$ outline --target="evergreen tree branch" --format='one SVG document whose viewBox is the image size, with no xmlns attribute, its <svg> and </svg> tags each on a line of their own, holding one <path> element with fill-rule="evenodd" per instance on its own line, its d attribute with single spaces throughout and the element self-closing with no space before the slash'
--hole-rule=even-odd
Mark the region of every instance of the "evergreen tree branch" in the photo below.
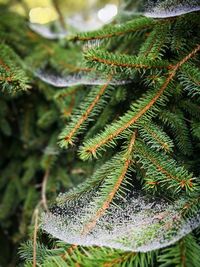
<svg viewBox="0 0 200 267">
<path fill-rule="evenodd" d="M 193 150 L 191 142 L 190 133 L 186 123 L 185 120 L 184 113 L 183 115 L 182 111 L 177 109 L 176 112 L 172 112 L 168 110 L 164 110 L 159 114 L 159 118 L 161 119 L 164 124 L 168 126 L 168 128 L 171 128 L 172 135 L 173 135 L 175 139 L 175 143 L 182 153 L 186 155 L 191 155 Z"/>
<path fill-rule="evenodd" d="M 135 19 L 124 24 L 120 26 L 119 25 L 115 26 L 112 25 L 108 26 L 101 30 L 93 31 L 91 34 L 90 32 L 86 33 L 78 34 L 80 35 L 70 37 L 70 40 L 76 41 L 80 40 L 81 41 L 98 40 L 110 38 L 132 33 L 135 32 L 150 28 L 152 28 L 155 24 L 156 22 L 152 19 L 145 17 L 140 17 L 142 18 Z"/>
<path fill-rule="evenodd" d="M 63 205 L 63 204 L 67 205 L 74 201 L 78 200 L 81 196 L 86 194 L 97 189 L 110 173 L 114 172 L 114 171 L 116 167 L 116 159 L 120 158 L 119 157 L 119 153 L 104 163 L 101 167 L 96 170 L 90 178 L 88 178 L 82 183 L 75 188 L 66 193 L 61 195 L 57 197 L 57 202 L 59 205 Z"/>
<path fill-rule="evenodd" d="M 102 216 L 109 207 L 111 203 L 119 188 L 123 181 L 132 161 L 131 157 L 135 142 L 136 138 L 136 130 L 132 135 L 130 142 L 128 146 L 127 150 L 124 155 L 124 161 L 123 166 L 120 171 L 120 175 L 117 178 L 115 182 L 112 187 L 112 191 L 110 191 L 104 202 L 103 202 L 101 206 L 97 211 L 93 218 L 92 219 L 84 228 L 82 232 L 83 235 L 85 235 L 89 233 L 95 226 L 97 222 Z"/>
<path fill-rule="evenodd" d="M 138 142 L 135 148 L 136 159 L 138 157 L 138 163 L 141 163 L 144 169 L 147 170 L 145 179 L 147 188 L 154 189 L 159 185 L 161 186 L 167 186 L 167 189 L 172 189 L 173 195 L 180 191 L 184 190 L 189 193 L 195 190 L 196 186 L 197 185 L 193 182 L 197 179 L 190 174 L 188 172 L 184 167 L 178 166 L 176 162 L 171 158 L 165 154 L 159 153 L 153 151 L 144 144 L 140 142 Z"/>
<path fill-rule="evenodd" d="M 196 66 L 192 64 L 185 64 L 181 69 L 181 71 L 178 77 L 179 77 L 180 82 L 184 89 L 188 94 L 190 96 L 196 96 L 200 95 L 200 79 L 199 68 Z"/>
<path fill-rule="evenodd" d="M 136 111 L 132 114 L 133 113 L 128 114 L 123 117 L 117 122 L 113 123 L 109 128 L 107 127 L 104 132 L 91 140 L 88 140 L 81 149 L 80 154 L 82 159 L 89 159 L 92 154 L 95 158 L 97 154 L 97 150 L 106 145 L 131 126 L 135 123 L 149 110 L 150 110 L 163 94 L 166 89 L 175 76 L 179 68 L 186 62 L 194 56 L 200 51 L 200 44 L 196 48 L 186 56 L 179 62 L 173 66 L 167 77 L 159 89 L 155 91 L 154 96 L 152 92 L 148 95 L 148 92 L 145 97 L 138 101 L 139 105 L 137 107 Z M 130 120 L 130 115 L 132 117 Z M 134 105 L 133 108 L 134 110 Z"/>
<path fill-rule="evenodd" d="M 61 133 L 60 138 L 61 141 L 60 142 L 61 147 L 67 147 L 68 144 L 72 145 L 73 143 L 74 137 L 76 134 L 78 130 L 80 130 L 81 125 L 88 119 L 88 117 L 95 107 L 99 101 L 101 97 L 105 92 L 112 78 L 111 74 L 106 84 L 102 86 L 95 97 L 91 103 L 83 113 L 83 114 L 74 120 L 72 121 L 71 125 L 70 125 Z"/>
<path fill-rule="evenodd" d="M 132 69 L 135 70 L 139 70 L 154 69 L 164 70 L 164 69 L 168 70 L 172 69 L 173 66 L 169 64 L 170 63 L 166 61 L 154 60 L 154 61 L 150 58 L 143 56 L 137 56 L 119 55 L 109 52 L 98 49 L 90 49 L 85 55 L 86 62 L 89 66 L 90 68 L 94 68 L 94 67 L 99 70 L 104 70 L 109 71 L 114 73 L 117 72 L 121 73 L 122 69 L 125 69 L 127 74 L 132 74 Z"/>
<path fill-rule="evenodd" d="M 146 121 L 139 123 L 138 128 L 138 130 L 139 134 L 142 138 L 148 145 L 154 149 L 160 150 L 159 149 L 163 150 L 167 153 L 171 152 L 173 147 L 174 146 L 172 141 L 166 133 L 159 127 L 151 121 Z"/>
<path fill-rule="evenodd" d="M 114 259 L 113 260 L 103 264 L 103 267 L 114 267 L 118 265 L 118 264 L 120 265 L 124 262 L 129 261 L 130 258 L 134 257 L 137 253 L 135 252 L 131 252 L 126 254 L 125 252 L 121 257 L 118 257 Z"/>
<path fill-rule="evenodd" d="M 15 93 L 19 90 L 27 90 L 30 88 L 29 81 L 28 77 L 24 69 L 24 68 L 23 64 L 21 60 L 18 56 L 11 48 L 4 44 L 0 44 L 0 50 L 1 54 L 0 63 L 0 84 L 2 85 L 2 89 L 11 93 Z"/>
<path fill-rule="evenodd" d="M 154 31 L 150 32 L 147 38 L 147 39 L 141 47 L 139 53 L 145 57 L 147 57 L 152 60 L 161 60 L 162 57 L 167 47 L 167 43 L 169 42 L 170 38 L 170 25 L 166 24 L 162 24 L 164 25 L 156 25 L 153 30 Z"/>
<path fill-rule="evenodd" d="M 176 244 L 168 248 L 164 249 L 160 255 L 159 254 L 158 260 L 160 264 L 159 266 L 162 267 L 176 267 L 174 266 L 186 267 L 190 266 L 191 267 L 195 267 L 199 266 L 200 262 L 199 255 L 198 257 L 199 252 L 198 252 L 200 248 L 195 239 L 193 235 L 189 234 L 191 235 L 189 235 L 182 239 Z"/>
</svg>

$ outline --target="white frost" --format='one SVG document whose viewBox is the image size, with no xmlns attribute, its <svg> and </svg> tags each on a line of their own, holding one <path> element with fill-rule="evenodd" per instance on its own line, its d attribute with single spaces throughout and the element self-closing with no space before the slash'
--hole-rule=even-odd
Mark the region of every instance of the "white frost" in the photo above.
<svg viewBox="0 0 200 267">
<path fill-rule="evenodd" d="M 181 219 L 180 211 L 184 204 L 184 200 L 170 202 L 144 195 L 135 191 L 132 196 L 125 200 L 121 201 L 117 205 L 112 205 L 107 211 L 97 222 L 94 228 L 88 234 L 83 234 L 85 228 L 96 212 L 94 201 L 95 196 L 92 197 L 88 195 L 81 198 L 79 201 L 56 207 L 49 213 L 44 214 L 42 228 L 55 237 L 64 241 L 70 244 L 75 244 L 87 246 L 95 245 L 121 249 L 127 251 L 136 251 L 145 252 L 165 247 L 175 242 L 192 231 L 192 230 L 200 225 L 200 213 L 190 219 L 185 220 Z"/>
<path fill-rule="evenodd" d="M 188 13 L 200 10 L 200 1 L 198 0 L 158 0 L 156 1 L 148 0 L 146 6 L 144 15 L 149 17 L 160 18 L 164 18 L 177 16 Z"/>
<path fill-rule="evenodd" d="M 81 72 L 77 74 L 71 74 L 64 76 L 56 74 L 52 72 L 49 72 L 44 70 L 40 70 L 35 73 L 36 78 L 37 77 L 46 83 L 52 85 L 56 87 L 66 87 L 78 85 L 102 85 L 106 83 L 107 83 L 108 78 L 106 77 L 101 76 L 101 75 L 96 73 L 92 73 L 88 74 L 88 73 Z M 119 85 L 123 84 L 130 83 L 130 80 L 121 80 L 115 79 L 113 78 L 110 82 L 111 85 Z"/>
</svg>

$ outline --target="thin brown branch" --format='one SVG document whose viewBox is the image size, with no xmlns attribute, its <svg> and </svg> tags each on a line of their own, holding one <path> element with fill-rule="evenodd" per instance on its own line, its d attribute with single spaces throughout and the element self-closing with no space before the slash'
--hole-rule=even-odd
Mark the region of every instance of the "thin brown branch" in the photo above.
<svg viewBox="0 0 200 267">
<path fill-rule="evenodd" d="M 45 172 L 45 174 L 43 178 L 42 184 L 41 197 L 41 202 L 44 208 L 47 212 L 49 211 L 47 203 L 46 192 L 46 188 L 49 176 L 49 170 L 48 168 Z"/>
<path fill-rule="evenodd" d="M 58 0 L 52 0 L 55 8 L 58 14 L 60 23 L 64 30 L 65 28 L 66 30 L 66 26 L 64 17 L 61 11 L 60 7 L 58 3 Z"/>
<path fill-rule="evenodd" d="M 143 156 L 151 162 L 156 168 L 159 172 L 165 175 L 168 179 L 177 181 L 180 184 L 181 188 L 186 188 L 184 187 L 189 186 L 191 189 L 193 186 L 193 184 L 192 179 L 189 179 L 186 177 L 182 179 L 178 177 L 173 175 L 159 164 L 159 162 L 145 151 L 142 151 Z M 147 182 L 147 184 L 152 185 L 156 185 L 160 183 L 156 181 L 150 181 L 152 182 Z"/>
<path fill-rule="evenodd" d="M 124 179 L 128 169 L 132 161 L 131 159 L 131 155 L 134 145 L 136 138 L 136 131 L 135 131 L 132 136 L 127 150 L 125 154 L 125 158 L 124 165 L 120 174 L 116 182 L 113 187 L 112 191 L 109 194 L 107 198 L 103 203 L 94 216 L 94 217 L 84 228 L 82 232 L 83 235 L 85 235 L 89 233 L 95 226 L 97 222 L 102 216 L 109 207 L 115 195 L 118 190 Z"/>
<path fill-rule="evenodd" d="M 80 127 L 88 117 L 91 112 L 94 108 L 100 99 L 100 98 L 104 93 L 110 83 L 112 76 L 110 76 L 106 84 L 102 86 L 99 92 L 93 101 L 81 117 L 77 122 L 73 129 L 71 131 L 68 135 L 64 137 L 64 140 L 71 144 L 72 144 L 72 139 L 75 134 Z"/>
<path fill-rule="evenodd" d="M 179 241 L 180 254 L 181 260 L 181 267 L 187 267 L 186 262 L 186 258 L 185 251 L 186 253 L 185 243 L 184 239 L 183 239 Z"/>
<path fill-rule="evenodd" d="M 159 65 L 161 66 L 153 66 L 137 63 L 126 63 L 118 62 L 101 58 L 96 56 L 92 56 L 90 59 L 92 61 L 98 62 L 103 64 L 113 66 L 125 68 L 143 69 L 148 69 L 152 68 L 159 69 L 168 69 L 168 70 L 172 69 L 172 65 L 165 66 Z"/>
<path fill-rule="evenodd" d="M 33 244 L 33 267 L 36 267 L 37 265 L 37 259 L 36 261 L 37 255 L 37 240 L 38 224 L 39 210 L 37 207 L 34 212 L 35 221 L 34 228 Z"/>
</svg>

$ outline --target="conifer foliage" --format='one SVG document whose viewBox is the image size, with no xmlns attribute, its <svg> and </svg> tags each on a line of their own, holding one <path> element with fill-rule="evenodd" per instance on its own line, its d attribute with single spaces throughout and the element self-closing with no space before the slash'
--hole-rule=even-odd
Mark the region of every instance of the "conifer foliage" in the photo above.
<svg viewBox="0 0 200 267">
<path fill-rule="evenodd" d="M 149 267 L 180 266 L 199 267 L 200 237 L 198 228 L 168 247 L 146 252 L 130 251 L 94 246 L 89 247 L 70 244 L 54 239 L 45 233 L 40 227 L 42 211 L 53 214 L 57 209 L 61 214 L 78 203 L 81 209 L 82 199 L 89 195 L 91 208 L 82 224 L 82 236 L 91 233 L 103 216 L 120 203 L 120 199 L 131 199 L 133 190 L 144 193 L 150 198 L 161 198 L 171 202 L 180 200 L 184 202 L 177 223 L 192 218 L 198 220 L 200 191 L 199 187 L 200 147 L 200 56 L 200 36 L 199 11 L 172 18 L 154 19 L 141 16 L 122 16 L 114 23 L 93 32 L 75 34 L 62 40 L 50 41 L 38 35 L 30 30 L 24 18 L 10 12 L 7 6 L 0 7 L 0 87 L 1 91 L 0 108 L 0 143 L 2 159 L 0 163 L 1 217 L 0 243 L 5 245 L 1 263 L 5 265 L 11 260 L 6 254 L 12 245 L 14 255 L 20 241 L 20 260 L 22 266 L 100 266 L 104 267 L 127 266 Z M 77 84 L 69 87 L 57 88 L 55 83 L 64 77 L 82 80 L 95 74 L 92 84 Z M 149 229 L 148 234 L 152 237 L 158 229 Z M 41 81 L 38 77 L 38 71 L 46 77 Z M 57 193 L 66 191 L 70 188 L 69 192 L 59 195 L 55 201 Z M 164 219 L 160 214 L 158 228 Z M 176 229 L 171 229 L 174 235 Z M 30 238 L 25 243 L 21 241 Z M 140 242 L 147 242 L 141 238 Z"/>
</svg>

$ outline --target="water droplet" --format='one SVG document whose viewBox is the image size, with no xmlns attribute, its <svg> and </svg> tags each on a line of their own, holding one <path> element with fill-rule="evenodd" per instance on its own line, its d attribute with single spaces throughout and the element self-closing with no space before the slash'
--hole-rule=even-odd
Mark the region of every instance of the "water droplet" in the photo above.
<svg viewBox="0 0 200 267">
<path fill-rule="evenodd" d="M 107 211 L 96 223 L 92 229 L 84 234 L 84 231 L 87 226 L 89 221 L 93 218 L 97 208 L 95 200 L 97 197 L 94 192 L 81 197 L 78 201 L 73 201 L 67 204 L 60 204 L 53 208 L 50 213 L 44 214 L 42 228 L 53 236 L 71 244 L 75 244 L 87 246 L 95 245 L 121 249 L 127 251 L 138 251 L 145 252 L 165 247 L 175 242 L 192 231 L 192 230 L 200 225 L 200 216 L 199 214 L 190 219 L 182 219 L 181 212 L 186 200 L 181 199 L 171 202 L 157 198 L 151 198 L 147 195 L 134 191 L 130 197 L 117 203 L 118 206 L 111 205 Z M 59 199 L 66 199 L 66 195 L 59 195 Z"/>
<path fill-rule="evenodd" d="M 128 1 L 128 3 L 125 7 L 124 10 L 130 14 L 131 12 L 134 13 L 140 13 L 145 15 L 146 16 L 156 18 L 164 18 L 177 16 L 188 13 L 200 10 L 200 1 L 198 0 L 140 0 L 136 1 Z"/>
<path fill-rule="evenodd" d="M 188 13 L 200 10 L 200 4 L 199 0 L 189 0 L 191 1 L 185 0 L 161 0 L 159 1 L 147 1 L 149 2 L 147 7 L 146 8 L 145 15 L 149 17 L 160 18 L 172 17 L 177 16 Z"/>
</svg>

